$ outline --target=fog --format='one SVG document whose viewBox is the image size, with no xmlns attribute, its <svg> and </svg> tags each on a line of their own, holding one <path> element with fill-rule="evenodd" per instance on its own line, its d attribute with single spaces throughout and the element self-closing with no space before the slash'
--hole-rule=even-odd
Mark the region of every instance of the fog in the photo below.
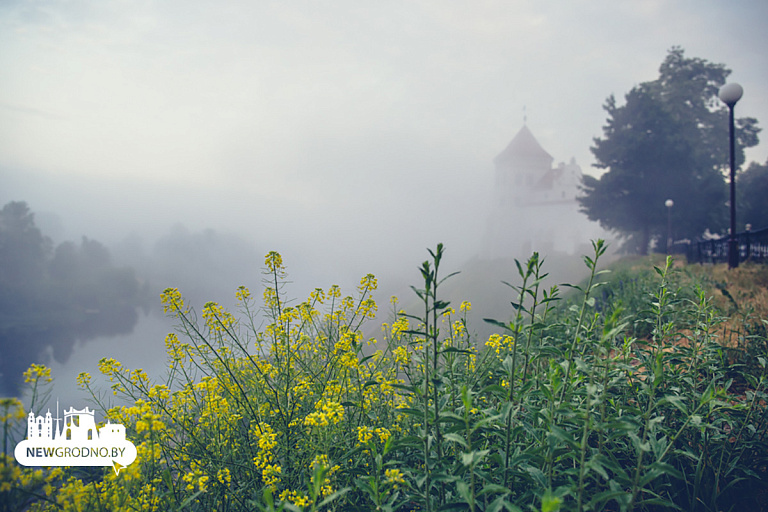
<svg viewBox="0 0 768 512">
<path fill-rule="evenodd" d="M 605 122 L 604 101 L 612 93 L 618 98 L 642 81 L 654 80 L 669 47 L 680 44 L 688 55 L 727 65 L 745 91 L 736 114 L 768 120 L 767 4 L 757 1 L 617 2 L 613 1 L 365 2 L 173 1 L 9 1 L 0 4 L 0 207 L 12 201 L 26 201 L 42 231 L 56 243 L 88 237 L 106 245 L 115 265 L 131 267 L 148 287 L 148 302 L 131 334 L 80 341 L 67 362 L 51 362 L 56 380 L 54 396 L 76 400 L 74 378 L 80 370 L 95 373 L 99 357 L 109 356 L 157 375 L 163 370 L 164 334 L 174 326 L 160 314 L 159 293 L 167 286 L 178 287 L 200 307 L 208 299 L 231 305 L 239 284 L 260 290 L 263 255 L 272 249 L 282 253 L 290 277 L 289 295 L 302 300 L 311 289 L 338 284 L 350 294 L 365 273 L 379 277 L 382 310 L 391 294 L 409 295 L 408 284 L 419 285 L 417 268 L 439 241 L 446 245 L 445 270 L 462 272 L 450 294 L 460 300 L 462 289 L 491 311 L 475 312 L 479 317 L 504 315 L 505 304 L 494 306 L 488 295 L 507 293 L 500 280 L 514 280 L 513 258 L 525 260 L 533 249 L 548 253 L 554 282 L 580 280 L 578 257 L 596 231 L 584 229 L 582 243 L 559 247 L 560 235 L 526 244 L 523 240 L 563 222 L 564 214 L 548 209 L 519 215 L 497 229 L 488 224 L 495 212 L 496 158 L 525 124 L 557 164 L 574 159 L 584 173 L 597 174 L 589 148 Z M 768 147 L 764 143 L 747 151 L 747 161 L 766 162 Z M 510 241 L 488 253 L 489 232 Z"/>
</svg>

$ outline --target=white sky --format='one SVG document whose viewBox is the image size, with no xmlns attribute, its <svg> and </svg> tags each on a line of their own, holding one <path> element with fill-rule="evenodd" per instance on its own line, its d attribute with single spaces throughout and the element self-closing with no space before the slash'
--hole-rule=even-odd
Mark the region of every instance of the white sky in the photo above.
<svg viewBox="0 0 768 512">
<path fill-rule="evenodd" d="M 605 122 L 604 101 L 611 92 L 620 98 L 639 82 L 653 80 L 670 46 L 681 45 L 688 56 L 726 64 L 746 91 L 736 113 L 768 124 L 768 2 L 737 0 L 473 0 L 391 1 L 1 0 L 0 17 L 0 201 L 27 200 L 33 210 L 59 213 L 73 236 L 122 237 L 133 229 L 145 234 L 163 231 L 174 222 L 241 232 L 265 248 L 283 251 L 289 264 L 302 250 L 313 254 L 321 266 L 333 267 L 334 262 L 365 261 L 345 268 L 359 276 L 387 260 L 404 257 L 415 267 L 441 239 L 458 254 L 470 255 L 478 239 L 493 174 L 493 159 L 521 127 L 525 106 L 530 129 L 557 162 L 575 158 L 587 173 L 592 162 L 589 148 Z M 767 143 L 748 152 L 748 160 L 767 161 Z"/>
</svg>

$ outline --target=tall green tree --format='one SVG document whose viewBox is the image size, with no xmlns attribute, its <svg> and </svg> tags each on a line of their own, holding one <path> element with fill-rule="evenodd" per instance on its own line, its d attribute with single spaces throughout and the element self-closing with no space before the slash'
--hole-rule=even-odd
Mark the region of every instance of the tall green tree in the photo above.
<svg viewBox="0 0 768 512">
<path fill-rule="evenodd" d="M 747 170 L 737 175 L 737 212 L 736 216 L 737 224 L 737 230 L 742 229 L 749 223 L 753 230 L 758 230 L 768 228 L 768 159 L 765 164 L 760 165 L 755 162 L 751 163 Z"/>
<path fill-rule="evenodd" d="M 702 59 L 685 57 L 683 49 L 676 47 L 670 50 L 659 70 L 659 77 L 654 81 L 642 83 L 628 92 L 623 105 L 619 105 L 612 94 L 603 106 L 608 115 L 602 138 L 595 138 L 591 149 L 596 159 L 596 167 L 608 170 L 599 179 L 585 175 L 582 188 L 584 193 L 580 200 L 581 211 L 607 229 L 616 231 L 625 239 L 625 249 L 645 254 L 654 242 L 660 249 L 665 247 L 670 216 L 673 238 L 696 238 L 706 231 L 721 232 L 727 227 L 727 189 L 724 172 L 728 165 L 728 110 L 716 97 L 731 71 L 721 64 L 714 64 Z M 737 162 L 739 166 L 744 160 L 743 149 L 757 144 L 757 119 L 740 117 L 737 121 Z M 669 198 L 675 203 L 670 212 L 664 204 Z"/>
</svg>

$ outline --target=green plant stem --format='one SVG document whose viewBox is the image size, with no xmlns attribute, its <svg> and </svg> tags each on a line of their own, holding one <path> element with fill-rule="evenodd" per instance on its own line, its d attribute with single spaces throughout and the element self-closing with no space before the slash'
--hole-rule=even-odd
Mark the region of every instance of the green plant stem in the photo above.
<svg viewBox="0 0 768 512">
<path fill-rule="evenodd" d="M 591 429 L 591 420 L 590 407 L 587 407 L 582 433 L 580 445 L 579 480 L 578 486 L 577 509 L 579 511 L 583 510 L 583 504 L 584 486 L 585 478 L 587 473 L 586 466 L 587 443 L 590 427 Z M 590 400 L 588 396 L 587 402 L 589 405 Z"/>
<path fill-rule="evenodd" d="M 559 400 L 562 404 L 569 382 L 570 374 L 574 361 L 574 354 L 580 335 L 589 301 L 589 296 L 593 288 L 597 271 L 597 265 L 599 257 L 603 254 L 605 249 L 603 240 L 599 240 L 593 243 L 594 253 L 594 259 L 584 257 L 590 270 L 590 275 L 587 286 L 584 291 L 584 295 L 581 306 L 576 328 L 567 356 L 567 363 L 563 385 Z"/>
<path fill-rule="evenodd" d="M 640 490 L 638 486 L 643 467 L 644 457 L 644 453 L 643 446 L 647 441 L 649 435 L 650 425 L 650 418 L 654 403 L 653 400 L 653 391 L 651 391 L 646 410 L 643 416 L 644 421 L 642 438 L 637 449 L 637 459 L 635 465 L 635 473 L 633 479 L 631 498 L 627 510 L 631 512 L 634 508 L 636 500 Z"/>
<path fill-rule="evenodd" d="M 437 295 L 439 258 L 440 254 L 440 248 L 439 246 L 437 256 L 433 255 L 434 261 L 434 276 L 432 284 L 432 324 L 431 331 L 433 350 L 433 361 L 432 384 L 433 398 L 434 418 L 435 440 L 437 452 L 437 461 L 443 460 L 440 418 L 440 403 L 438 395 L 438 386 L 439 358 L 440 354 L 439 347 L 439 333 L 437 325 L 438 321 Z M 443 505 L 445 501 L 445 486 L 441 481 L 440 488 L 440 500 L 439 504 Z"/>
<path fill-rule="evenodd" d="M 516 366 L 519 337 L 521 330 L 523 306 L 527 289 L 527 281 L 531 274 L 531 268 L 533 257 L 529 260 L 526 272 L 521 272 L 523 279 L 518 299 L 513 336 L 513 347 L 511 371 L 508 377 L 510 389 L 508 396 L 509 410 L 506 418 L 505 433 L 505 444 L 504 487 L 509 487 L 509 468 L 511 439 L 513 408 L 515 400 Z"/>
<path fill-rule="evenodd" d="M 533 262 L 534 276 L 533 274 L 535 284 L 532 296 L 533 302 L 529 312 L 530 318 L 530 324 L 528 329 L 528 333 L 525 350 L 525 359 L 521 387 L 524 387 L 527 379 L 530 356 L 530 348 L 535 329 L 534 330 L 534 325 L 536 325 L 536 316 L 535 316 L 537 305 L 539 304 L 538 299 L 541 278 L 540 276 L 541 262 L 538 257 L 538 253 L 534 253 L 532 259 L 536 260 Z"/>
</svg>

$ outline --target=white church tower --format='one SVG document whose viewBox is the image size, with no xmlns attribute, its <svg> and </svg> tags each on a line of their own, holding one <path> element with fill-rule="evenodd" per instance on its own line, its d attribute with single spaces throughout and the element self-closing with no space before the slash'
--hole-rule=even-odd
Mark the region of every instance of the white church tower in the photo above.
<svg viewBox="0 0 768 512">
<path fill-rule="evenodd" d="M 525 124 L 502 152 L 494 159 L 495 175 L 492 205 L 486 228 L 481 257 L 485 259 L 513 258 L 526 259 L 534 250 L 544 254 L 555 251 L 571 254 L 579 250 L 580 246 L 589 244 L 589 239 L 601 236 L 602 231 L 597 224 L 590 221 L 579 210 L 577 199 L 583 172 L 573 159 L 567 164 L 563 163 L 553 166 L 554 159 L 541 145 Z"/>
</svg>

